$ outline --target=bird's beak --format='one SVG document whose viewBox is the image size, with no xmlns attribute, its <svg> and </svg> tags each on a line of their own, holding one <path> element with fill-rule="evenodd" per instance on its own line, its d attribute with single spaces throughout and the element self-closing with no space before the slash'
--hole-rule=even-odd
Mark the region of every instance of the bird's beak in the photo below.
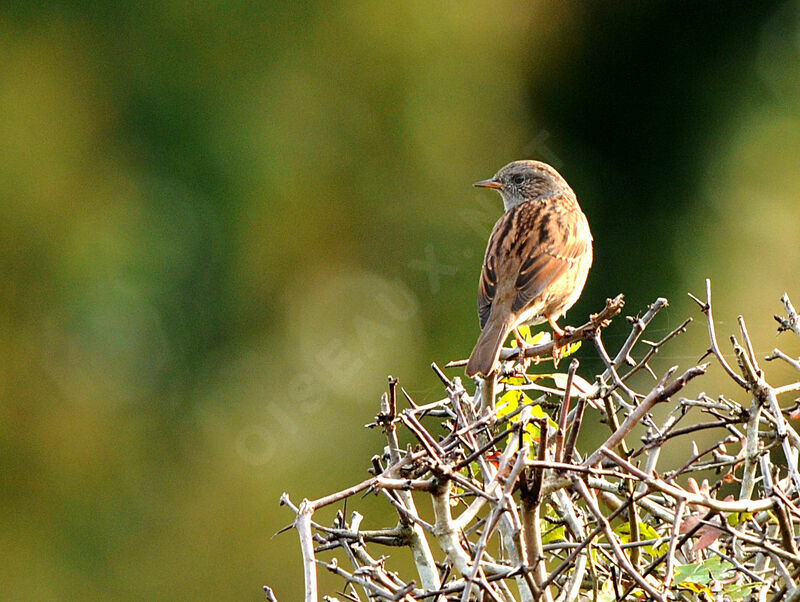
<svg viewBox="0 0 800 602">
<path fill-rule="evenodd" d="M 474 184 L 475 187 L 481 187 L 485 188 L 498 189 L 502 188 L 502 184 L 498 181 L 495 178 L 479 181 Z"/>
</svg>

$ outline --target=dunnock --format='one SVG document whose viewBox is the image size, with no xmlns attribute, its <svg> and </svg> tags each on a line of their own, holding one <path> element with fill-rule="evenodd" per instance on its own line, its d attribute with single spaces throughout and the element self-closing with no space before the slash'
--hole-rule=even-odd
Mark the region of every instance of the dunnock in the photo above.
<svg viewBox="0 0 800 602">
<path fill-rule="evenodd" d="M 496 223 L 490 236 L 484 259 L 479 285 L 478 310 L 481 332 L 467 365 L 465 374 L 486 376 L 493 372 L 501 347 L 509 332 L 524 324 L 536 324 L 549 321 L 556 341 L 565 333 L 555 322 L 580 298 L 592 261 L 592 237 L 587 220 L 579 206 L 574 192 L 558 172 L 546 163 L 529 160 L 510 162 L 492 178 L 478 182 L 474 186 L 495 189 L 502 195 L 505 212 Z"/>
</svg>

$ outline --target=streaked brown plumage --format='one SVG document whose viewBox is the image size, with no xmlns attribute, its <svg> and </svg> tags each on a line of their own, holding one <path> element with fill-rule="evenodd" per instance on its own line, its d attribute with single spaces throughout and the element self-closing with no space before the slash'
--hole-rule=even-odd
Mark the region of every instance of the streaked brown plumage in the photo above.
<svg viewBox="0 0 800 602">
<path fill-rule="evenodd" d="M 478 310 L 481 333 L 466 366 L 466 375 L 488 375 L 494 370 L 502 344 L 511 330 L 525 324 L 537 324 L 548 320 L 557 338 L 563 334 L 556 322 L 578 299 L 583 288 L 592 262 L 592 238 L 588 223 L 578 204 L 575 194 L 558 172 L 547 164 L 535 161 L 516 161 L 505 166 L 491 179 L 478 182 L 474 186 L 497 189 L 503 198 L 505 212 L 496 223 L 489 238 L 479 283 Z"/>
</svg>

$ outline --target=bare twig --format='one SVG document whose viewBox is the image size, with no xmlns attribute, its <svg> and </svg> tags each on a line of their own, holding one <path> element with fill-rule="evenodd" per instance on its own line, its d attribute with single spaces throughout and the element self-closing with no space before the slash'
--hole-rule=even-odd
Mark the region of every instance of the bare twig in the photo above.
<svg viewBox="0 0 800 602">
<path fill-rule="evenodd" d="M 569 330 L 559 342 L 560 347 L 567 346 L 577 341 L 591 338 L 596 330 L 607 327 L 613 317 L 619 313 L 624 305 L 624 295 L 619 295 L 613 299 L 608 299 L 605 306 L 599 313 L 591 315 L 588 322 L 576 328 Z M 544 358 L 552 357 L 554 341 L 544 343 L 524 348 L 524 358 Z M 500 360 L 505 361 L 519 358 L 521 348 L 503 348 L 500 353 Z M 447 363 L 445 368 L 465 366 L 468 360 L 458 360 Z"/>
<path fill-rule="evenodd" d="M 571 464 L 578 435 L 580 431 L 587 402 L 585 397 L 580 397 L 577 404 L 573 421 L 569 431 L 568 438 L 565 447 L 563 461 L 567 464 Z"/>
<path fill-rule="evenodd" d="M 706 301 L 704 302 L 693 295 L 689 294 L 690 298 L 698 304 L 706 317 L 711 347 L 709 351 L 713 353 L 725 371 L 737 384 L 746 389 L 748 384 L 730 367 L 721 352 L 717 341 L 711 303 L 711 280 L 706 278 Z"/>
<path fill-rule="evenodd" d="M 691 504 L 708 508 L 717 512 L 726 512 L 730 513 L 743 512 L 757 512 L 771 509 L 776 505 L 773 499 L 731 501 L 717 500 L 711 497 L 691 492 L 658 478 L 648 475 L 620 457 L 609 449 L 602 447 L 600 449 L 601 454 L 607 457 L 651 488 L 659 491 L 668 495 L 676 500 L 683 499 Z"/>
<path fill-rule="evenodd" d="M 780 359 L 784 361 L 797 370 L 800 371 L 800 360 L 792 358 L 784 353 L 780 349 L 774 348 L 772 354 L 765 356 L 766 361 L 771 361 L 775 359 Z"/>
<path fill-rule="evenodd" d="M 783 318 L 777 315 L 774 316 L 775 320 L 779 322 L 778 333 L 785 331 L 793 331 L 800 340 L 800 317 L 793 306 L 787 294 L 785 292 L 781 299 L 787 314 L 787 318 Z"/>
<path fill-rule="evenodd" d="M 669 589 L 673 576 L 673 568 L 675 564 L 675 555 L 678 539 L 683 518 L 683 514 L 686 504 L 686 500 L 682 498 L 678 498 L 675 512 L 675 518 L 672 525 L 669 547 L 667 554 L 667 561 L 665 570 L 664 585 L 665 589 Z"/>
<path fill-rule="evenodd" d="M 619 350 L 609 348 L 600 333 L 622 306 L 621 296 L 607 302 L 606 308 L 578 329 L 569 329 L 566 342 L 585 340 L 603 372 L 592 377 L 573 359 L 566 374 L 550 375 L 558 384 L 545 386 L 528 362 L 505 362 L 499 371 L 505 391 L 521 391 L 521 399 L 494 406 L 496 375 L 478 380 L 475 395 L 467 391 L 458 376 L 449 377 L 434 364 L 433 369 L 447 394 L 416 402 L 390 377 L 375 420 L 368 426 L 381 428 L 387 444 L 367 460 L 370 478 L 296 507 L 285 493 L 280 500 L 295 514 L 292 524 L 301 540 L 306 600 L 318 599 L 317 564 L 322 565 L 345 582 L 340 598 L 413 601 L 478 600 L 501 602 L 571 602 L 604 596 L 603 583 L 610 583 L 617 601 L 637 596 L 655 600 L 681 600 L 694 575 L 713 570 L 709 558 L 736 572 L 736 582 L 713 575 L 702 583 L 719 600 L 741 596 L 740 586 L 763 584 L 753 600 L 765 600 L 768 594 L 800 602 L 800 548 L 797 543 L 800 520 L 800 437 L 791 422 L 800 412 L 800 404 L 780 408 L 779 396 L 800 390 L 800 380 L 772 385 L 759 365 L 754 341 L 741 315 L 732 342 L 736 363 L 729 364 L 719 348 L 711 303 L 710 281 L 706 281 L 706 301 L 694 298 L 706 317 L 710 344 L 706 355 L 713 354 L 744 399 L 684 392 L 688 384 L 704 375 L 709 364 L 670 368 L 652 383 L 635 375 L 650 368 L 651 358 L 688 326 L 686 319 L 655 342 L 642 338 L 667 300 L 659 298 L 640 316 L 628 318 L 630 329 Z M 314 512 L 375 492 L 397 512 L 398 524 L 363 530 L 360 513 L 337 511 L 331 527 L 315 522 Z M 374 546 L 409 547 L 418 573 L 412 580 L 388 570 Z M 586 419 L 605 423 L 611 433 L 600 446 L 581 450 L 578 434 Z M 796 330 L 796 313 L 786 298 L 781 330 Z M 683 484 L 681 475 L 716 472 L 713 482 Z M 552 348 L 552 343 L 526 348 L 525 357 L 546 357 Z M 630 447 L 632 429 L 641 423 L 647 430 L 639 445 Z M 800 362 L 776 349 L 771 357 L 800 369 Z M 341 554 L 354 568 L 346 570 L 322 555 Z M 416 508 L 423 498 L 432 504 L 433 520 Z M 665 417 L 655 421 L 657 404 L 670 404 Z M 503 360 L 519 358 L 518 348 L 501 351 Z M 739 485 L 739 498 L 725 497 L 727 487 Z M 624 537 L 611 528 L 620 522 L 628 528 Z M 560 408 L 557 430 L 553 428 L 553 408 Z M 267 602 L 276 602 L 274 592 L 266 588 Z M 698 446 L 694 436 L 714 437 Z M 657 471 L 658 462 L 669 464 L 670 471 Z M 405 398 L 408 409 L 397 407 Z"/>
<path fill-rule="evenodd" d="M 564 389 L 562 405 L 560 409 L 559 428 L 556 434 L 555 447 L 555 452 L 554 456 L 556 461 L 561 462 L 563 459 L 563 449 L 565 434 L 567 427 L 567 417 L 569 413 L 570 398 L 573 379 L 579 364 L 578 359 L 573 359 L 569 366 L 566 384 Z"/>
<path fill-rule="evenodd" d="M 624 362 L 635 366 L 635 362 L 630 354 L 634 346 L 649 324 L 659 311 L 668 305 L 667 299 L 663 298 L 657 298 L 655 302 L 650 305 L 644 315 L 640 317 L 629 317 L 628 320 L 632 325 L 631 332 L 613 360 L 613 365 L 615 368 L 621 366 Z M 608 370 L 601 376 L 604 380 L 612 376 Z M 680 328 L 685 328 L 687 321 Z"/>
<path fill-rule="evenodd" d="M 599 462 L 603 454 L 602 449 L 606 448 L 611 449 L 617 446 L 625 437 L 657 403 L 663 402 L 672 397 L 686 385 L 693 378 L 705 373 L 708 365 L 702 364 L 689 369 L 668 385 L 666 383 L 675 371 L 675 367 L 667 371 L 658 384 L 639 404 L 633 412 L 631 412 L 619 429 L 610 436 L 603 445 L 582 463 L 587 466 L 593 466 Z"/>
<path fill-rule="evenodd" d="M 602 513 L 599 508 L 594 497 L 586 486 L 584 482 L 577 477 L 573 477 L 573 485 L 580 494 L 586 503 L 588 508 L 602 528 L 611 546 L 620 567 L 624 569 L 643 590 L 654 599 L 660 602 L 664 602 L 665 598 L 650 584 L 645 579 L 632 565 L 622 549 L 619 545 L 617 537 L 614 534 L 609 522 Z"/>
<path fill-rule="evenodd" d="M 311 517 L 313 513 L 313 507 L 307 500 L 303 500 L 296 512 L 295 527 L 299 536 L 303 560 L 305 589 L 305 602 L 316 602 L 317 598 L 317 584 L 316 563 L 313 545 L 313 536 L 311 524 Z"/>
</svg>

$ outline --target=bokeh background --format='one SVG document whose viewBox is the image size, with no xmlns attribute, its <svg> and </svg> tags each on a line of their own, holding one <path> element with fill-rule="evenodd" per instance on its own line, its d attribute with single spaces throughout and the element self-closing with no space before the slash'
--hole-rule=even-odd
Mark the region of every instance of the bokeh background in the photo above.
<svg viewBox="0 0 800 602">
<path fill-rule="evenodd" d="M 576 191 L 596 236 L 596 261 L 583 297 L 566 320 L 576 324 L 618 292 L 627 294 L 629 314 L 661 295 L 672 301 L 653 326 L 653 339 L 696 312 L 685 292 L 703 293 L 703 278 L 713 278 L 721 339 L 734 332 L 736 314 L 745 315 L 760 354 L 782 341 L 785 351 L 798 356 L 796 341 L 775 338 L 773 316 L 785 290 L 800 304 L 800 2 L 598 3 L 260 2 L 3 2 L 0 15 L 0 571 L 5 600 L 258 600 L 266 583 L 285 601 L 300 599 L 303 575 L 295 533 L 270 537 L 293 517 L 277 504 L 281 491 L 311 499 L 363 479 L 371 455 L 383 447 L 379 433 L 361 428 L 373 418 L 390 373 L 419 401 L 433 401 L 443 393 L 428 364 L 466 357 L 477 335 L 476 282 L 487 235 L 502 207 L 498 196 L 470 186 L 515 158 L 537 158 L 556 165 Z M 703 324 L 694 324 L 685 338 L 661 355 L 658 366 L 691 364 L 706 349 Z M 394 520 L 377 500 L 354 501 L 374 528 Z M 583 375 L 590 379 L 598 361 L 584 348 Z M 607 335 L 610 347 L 625 333 Z"/>
</svg>

